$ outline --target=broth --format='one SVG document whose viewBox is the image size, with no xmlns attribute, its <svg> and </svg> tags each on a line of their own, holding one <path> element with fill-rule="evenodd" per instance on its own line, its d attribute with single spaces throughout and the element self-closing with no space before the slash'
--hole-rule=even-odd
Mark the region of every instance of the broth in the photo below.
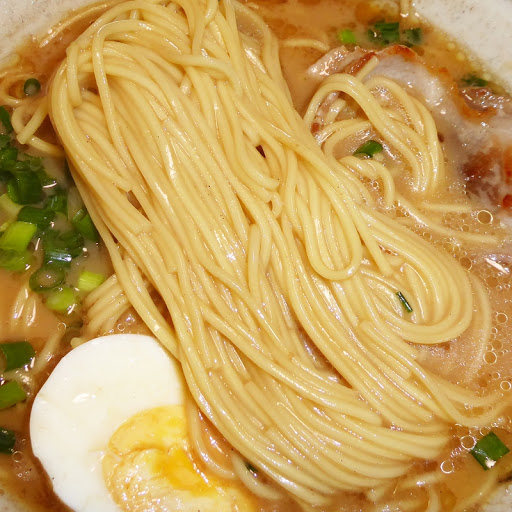
<svg viewBox="0 0 512 512">
<path fill-rule="evenodd" d="M 333 48 L 339 44 L 336 39 L 339 29 L 351 29 L 362 42 L 369 26 L 381 19 L 398 19 L 398 8 L 395 2 L 375 2 L 367 0 L 258 0 L 251 3 L 262 15 L 280 39 L 295 38 L 319 38 Z M 505 266 L 488 250 L 473 248 L 469 252 L 462 246 L 425 231 L 419 222 L 410 227 L 449 252 L 485 284 L 495 308 L 492 341 L 484 356 L 485 363 L 470 384 L 477 390 L 486 389 L 492 382 L 500 382 L 503 390 L 510 389 L 512 381 L 512 349 L 510 345 L 512 320 L 510 281 L 512 257 Z M 28 436 L 30 401 L 0 412 L 0 425 L 15 430 L 18 437 L 15 454 L 11 457 L 0 455 L 0 479 L 2 486 L 33 510 L 69 511 L 53 494 L 50 483 L 37 460 L 33 457 Z M 40 300 L 36 301 L 34 323 L 23 332 L 11 332 L 10 317 L 16 298 L 26 283 L 28 275 L 14 275 L 0 270 L 0 284 L 3 294 L 0 304 L 0 341 L 29 340 L 39 354 L 52 332 L 58 329 L 66 332 L 50 362 L 37 377 L 34 389 L 38 390 L 59 359 L 70 350 L 69 340 L 77 333 L 80 315 L 65 317 L 48 311 Z M 457 501 L 464 500 L 466 490 L 481 485 L 482 471 L 468 453 L 467 446 L 489 430 L 476 430 L 454 427 L 452 441 L 437 461 L 418 463 L 406 478 L 411 479 L 435 468 L 445 474 L 441 484 L 442 509 L 449 511 Z M 47 84 L 64 54 L 67 45 L 93 21 L 86 17 L 61 32 L 43 47 L 33 42 L 20 50 L 21 61 L 18 67 L 39 78 L 42 84 Z M 468 74 L 478 72 L 478 64 L 432 27 L 422 25 L 424 43 L 416 49 L 429 67 L 439 72 L 447 71 L 457 80 Z M 307 70 L 322 54 L 315 49 L 283 47 L 281 51 L 283 70 L 297 110 L 302 114 L 319 82 L 307 74 Z M 472 339 L 470 335 L 457 343 L 422 350 L 423 363 L 454 382 L 464 381 L 466 374 L 472 370 Z M 465 214 L 451 220 L 453 226 L 465 230 L 492 232 L 496 230 L 495 223 L 484 223 L 481 216 Z M 325 512 L 371 510 L 368 504 L 360 495 L 342 495 L 339 502 Z M 89 247 L 88 267 L 107 274 L 111 271 L 105 249 Z M 509 410 L 493 427 L 505 444 L 512 446 L 512 411 Z M 465 186 L 463 178 L 452 169 L 453 186 L 439 199 L 457 201 Z M 147 332 L 131 311 L 125 324 L 119 324 L 113 332 Z M 263 511 L 284 512 L 297 510 L 292 502 L 261 502 L 260 507 Z M 500 464 L 500 480 L 506 480 L 512 465 L 508 456 Z M 393 488 L 378 501 L 383 504 L 394 501 Z M 51 127 L 45 124 L 43 137 L 51 137 Z M 409 496 L 423 491 L 412 485 Z M 406 182 L 399 184 L 406 195 Z M 425 506 L 429 498 L 425 493 Z"/>
</svg>

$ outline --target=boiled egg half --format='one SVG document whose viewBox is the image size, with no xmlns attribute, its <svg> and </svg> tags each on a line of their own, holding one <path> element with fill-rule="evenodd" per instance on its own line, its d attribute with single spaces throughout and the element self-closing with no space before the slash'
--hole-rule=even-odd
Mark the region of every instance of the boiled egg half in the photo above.
<svg viewBox="0 0 512 512">
<path fill-rule="evenodd" d="M 64 503 L 77 512 L 153 511 L 250 512 L 255 510 L 252 494 L 240 486 L 201 471 L 194 462 L 189 445 L 184 404 L 184 382 L 179 364 L 151 337 L 140 335 L 113 335 L 95 339 L 75 348 L 60 361 L 34 400 L 30 422 L 30 433 L 33 451 L 49 475 L 56 493 Z"/>
</svg>

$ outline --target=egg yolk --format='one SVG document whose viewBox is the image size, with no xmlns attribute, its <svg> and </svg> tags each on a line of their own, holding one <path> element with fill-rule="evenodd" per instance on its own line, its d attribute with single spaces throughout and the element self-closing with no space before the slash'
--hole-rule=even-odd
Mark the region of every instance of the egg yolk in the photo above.
<svg viewBox="0 0 512 512">
<path fill-rule="evenodd" d="M 188 444 L 187 429 L 184 407 L 181 405 L 160 407 L 139 413 L 123 424 L 112 436 L 103 460 L 103 472 L 106 485 L 112 497 L 122 510 L 129 512 L 198 512 L 252 512 L 256 510 L 254 500 L 249 491 L 234 483 L 201 471 L 193 461 Z"/>
</svg>

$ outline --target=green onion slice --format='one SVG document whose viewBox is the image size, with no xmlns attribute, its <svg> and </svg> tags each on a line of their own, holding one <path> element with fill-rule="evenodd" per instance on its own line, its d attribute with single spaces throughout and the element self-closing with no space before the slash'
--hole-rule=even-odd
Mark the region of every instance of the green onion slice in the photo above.
<svg viewBox="0 0 512 512">
<path fill-rule="evenodd" d="M 40 92 L 41 86 L 41 85 L 39 81 L 35 78 L 28 78 L 24 84 L 23 90 L 26 95 L 31 96 L 35 95 Z"/>
<path fill-rule="evenodd" d="M 15 433 L 12 431 L 4 428 L 0 428 L 0 453 L 5 454 L 12 454 L 14 450 L 15 440 L 16 442 Z"/>
<path fill-rule="evenodd" d="M 72 224 L 83 237 L 89 240 L 96 242 L 99 240 L 99 235 L 97 230 L 92 221 L 90 216 L 85 208 L 80 208 L 82 209 L 78 210 L 71 220 Z"/>
<path fill-rule="evenodd" d="M 5 106 L 0 106 L 0 121 L 3 125 L 6 132 L 10 134 L 13 130 L 13 128 L 10 120 L 10 116 Z"/>
<path fill-rule="evenodd" d="M 374 140 L 369 140 L 361 145 L 354 153 L 354 155 L 363 155 L 367 157 L 372 158 L 375 154 L 383 151 L 383 146 L 378 142 Z"/>
<path fill-rule="evenodd" d="M 382 21 L 375 24 L 372 28 L 368 30 L 368 38 L 372 41 L 378 43 L 382 45 L 386 45 L 398 42 L 400 41 L 399 22 L 388 22 Z"/>
<path fill-rule="evenodd" d="M 65 194 L 61 192 L 57 192 L 57 193 L 49 197 L 48 200 L 47 209 L 55 212 L 59 212 L 67 215 L 67 198 Z"/>
<path fill-rule="evenodd" d="M 28 269 L 32 263 L 33 253 L 27 250 L 20 253 L 13 251 L 7 251 L 0 249 L 0 268 L 13 272 L 22 272 Z"/>
<path fill-rule="evenodd" d="M 19 402 L 25 400 L 27 396 L 26 393 L 17 381 L 10 381 L 0 386 L 0 410 L 5 409 L 14 405 Z"/>
<path fill-rule="evenodd" d="M 340 42 L 344 44 L 356 44 L 356 39 L 355 35 L 353 31 L 349 29 L 343 29 L 338 32 L 337 36 Z"/>
<path fill-rule="evenodd" d="M 5 193 L 0 196 L 0 211 L 6 215 L 10 221 L 14 221 L 17 217 L 19 212 L 22 207 L 14 202 L 9 198 L 8 194 Z"/>
<path fill-rule="evenodd" d="M 77 257 L 82 254 L 84 242 L 82 235 L 81 235 L 75 231 L 69 231 L 64 233 L 60 233 L 55 230 L 48 230 L 43 237 L 44 263 L 53 263 L 64 266 L 69 266 L 73 258 Z"/>
<path fill-rule="evenodd" d="M 28 222 L 16 221 L 8 226 L 7 230 L 2 235 L 0 238 L 0 249 L 22 253 L 27 249 L 28 245 L 35 234 L 37 230 L 37 225 Z"/>
<path fill-rule="evenodd" d="M 42 266 L 31 275 L 29 281 L 30 288 L 37 293 L 45 292 L 51 290 L 60 285 L 64 282 L 66 276 L 64 271 L 60 266 L 49 264 Z"/>
<path fill-rule="evenodd" d="M 11 135 L 7 134 L 0 134 L 0 148 L 3 148 L 8 147 L 11 141 Z"/>
<path fill-rule="evenodd" d="M 12 171 L 15 167 L 16 162 L 18 155 L 18 150 L 14 147 L 8 146 L 0 149 L 0 168 L 5 171 Z"/>
<path fill-rule="evenodd" d="M 55 248 L 45 249 L 44 254 L 44 264 L 51 264 L 60 265 L 64 267 L 69 267 L 73 258 L 69 251 L 65 249 Z"/>
<path fill-rule="evenodd" d="M 60 313 L 66 314 L 71 312 L 77 303 L 76 294 L 74 290 L 69 287 L 65 286 L 53 290 L 49 293 L 46 299 L 46 306 L 51 309 Z"/>
<path fill-rule="evenodd" d="M 246 462 L 245 467 L 246 465 L 246 469 L 255 474 L 259 473 L 258 472 L 258 469 L 251 464 L 250 462 Z"/>
<path fill-rule="evenodd" d="M 408 45 L 413 46 L 417 46 L 423 43 L 423 36 L 422 29 L 418 27 L 417 27 L 415 28 L 406 29 L 403 34 L 404 34 L 405 40 Z"/>
<path fill-rule="evenodd" d="M 396 294 L 397 296 L 404 308 L 407 313 L 411 313 L 414 311 L 413 310 L 409 303 L 402 293 L 402 292 L 398 291 Z"/>
<path fill-rule="evenodd" d="M 484 87 L 488 85 L 488 81 L 485 80 L 481 78 L 474 74 L 470 74 L 465 76 L 461 79 L 464 85 L 469 86 L 480 87 Z"/>
<path fill-rule="evenodd" d="M 30 343 L 26 341 L 19 341 L 21 342 L 1 343 L 0 346 L 0 350 L 3 354 L 6 361 L 6 365 L 4 371 L 8 371 L 29 365 L 35 356 L 35 352 L 34 349 Z"/>
<path fill-rule="evenodd" d="M 83 271 L 79 276 L 77 284 L 77 288 L 81 291 L 88 292 L 92 291 L 98 287 L 105 281 L 105 277 L 101 274 L 95 273 L 88 271 Z"/>
<path fill-rule="evenodd" d="M 12 177 L 8 183 L 7 192 L 12 201 L 18 204 L 31 204 L 38 203 L 43 197 L 43 192 L 40 179 L 37 173 L 29 170 L 17 170 L 12 172 Z"/>
<path fill-rule="evenodd" d="M 20 164 L 24 170 L 30 170 L 28 171 L 38 172 L 43 171 L 44 173 L 44 168 L 41 157 L 32 156 L 26 153 L 22 153 L 20 156 Z M 53 178 L 46 177 L 52 180 Z"/>
<path fill-rule="evenodd" d="M 55 211 L 50 210 L 31 206 L 24 206 L 18 214 L 18 221 L 22 221 L 32 223 L 37 225 L 40 230 L 44 230 L 48 228 L 55 217 Z"/>
<path fill-rule="evenodd" d="M 475 445 L 471 451 L 471 453 L 480 465 L 486 470 L 491 469 L 502 456 L 506 455 L 510 451 L 504 443 L 499 438 L 492 430 L 491 432 L 479 440 Z"/>
</svg>

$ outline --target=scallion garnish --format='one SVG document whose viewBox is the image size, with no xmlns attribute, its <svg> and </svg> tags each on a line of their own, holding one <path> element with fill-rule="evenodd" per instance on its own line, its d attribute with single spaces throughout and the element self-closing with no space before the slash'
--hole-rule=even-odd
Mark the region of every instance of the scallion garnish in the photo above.
<svg viewBox="0 0 512 512">
<path fill-rule="evenodd" d="M 12 178 L 8 181 L 7 192 L 11 200 L 15 203 L 25 205 L 37 203 L 43 198 L 43 194 L 41 182 L 37 173 L 27 170 L 18 170 L 12 172 Z"/>
<path fill-rule="evenodd" d="M 356 44 L 356 39 L 355 35 L 353 31 L 349 29 L 343 29 L 338 32 L 337 36 L 339 41 L 343 44 Z"/>
<path fill-rule="evenodd" d="M 13 251 L 7 251 L 0 249 L 0 268 L 13 272 L 22 272 L 26 270 L 30 267 L 32 260 L 33 256 L 31 252 L 27 250 L 20 253 Z"/>
<path fill-rule="evenodd" d="M 99 235 L 97 230 L 92 221 L 90 216 L 85 208 L 80 208 L 82 209 L 78 210 L 71 220 L 72 224 L 83 237 L 89 240 L 97 242 L 99 239 Z"/>
<path fill-rule="evenodd" d="M 59 191 L 55 194 L 49 197 L 47 207 L 45 207 L 49 210 L 62 213 L 67 215 L 67 196 L 63 193 Z"/>
<path fill-rule="evenodd" d="M 368 37 L 371 41 L 382 45 L 386 45 L 399 42 L 400 39 L 399 24 L 398 22 L 390 22 L 380 21 L 368 30 Z"/>
<path fill-rule="evenodd" d="M 64 233 L 60 233 L 54 230 L 50 230 L 43 235 L 43 257 L 44 263 L 55 263 L 64 266 L 69 266 L 73 258 L 77 257 L 82 253 L 84 241 L 82 236 L 77 231 L 71 231 Z"/>
<path fill-rule="evenodd" d="M 34 291 L 38 293 L 49 291 L 62 284 L 65 279 L 65 272 L 60 266 L 48 264 L 41 267 L 30 276 L 29 281 L 30 288 Z"/>
<path fill-rule="evenodd" d="M 30 206 L 25 206 L 19 211 L 18 215 L 17 220 L 32 223 L 37 225 L 40 230 L 44 230 L 49 227 L 55 216 L 55 212 L 51 210 Z"/>
<path fill-rule="evenodd" d="M 101 274 L 95 273 L 88 271 L 82 271 L 78 278 L 77 287 L 80 291 L 86 292 L 90 292 L 98 287 L 105 281 L 105 277 Z"/>
<path fill-rule="evenodd" d="M 17 218 L 18 214 L 22 207 L 11 200 L 7 194 L 2 194 L 0 197 L 0 211 L 4 213 L 8 220 L 13 221 Z"/>
<path fill-rule="evenodd" d="M 22 170 L 27 170 L 39 173 L 40 171 L 44 172 L 44 169 L 41 157 L 32 156 L 26 153 L 22 153 L 20 156 L 19 165 Z M 53 181 L 54 180 L 44 173 L 46 175 L 45 179 L 49 179 Z"/>
<path fill-rule="evenodd" d="M 354 153 L 355 156 L 359 155 L 363 155 L 370 158 L 374 156 L 375 154 L 383 151 L 383 146 L 378 142 L 374 140 L 368 140 L 357 149 Z"/>
<path fill-rule="evenodd" d="M 406 29 L 403 33 L 405 39 L 405 43 L 409 46 L 417 46 L 423 43 L 423 36 L 422 29 L 418 27 Z"/>
<path fill-rule="evenodd" d="M 6 147 L 10 144 L 11 140 L 11 135 L 7 134 L 0 134 L 0 148 L 2 148 L 2 149 Z"/>
<path fill-rule="evenodd" d="M 0 428 L 0 453 L 5 454 L 12 454 L 14 450 L 15 441 L 16 441 L 14 432 L 8 429 Z"/>
<path fill-rule="evenodd" d="M 465 76 L 460 80 L 462 81 L 464 85 L 469 86 L 480 87 L 484 87 L 488 85 L 488 81 L 485 80 L 479 77 L 474 74 L 470 74 Z"/>
<path fill-rule="evenodd" d="M 490 432 L 476 443 L 471 452 L 473 456 L 482 467 L 486 470 L 491 469 L 502 456 L 506 455 L 510 451 L 494 432 Z"/>
<path fill-rule="evenodd" d="M 246 469 L 255 474 L 259 473 L 258 472 L 258 469 L 253 466 L 250 462 L 246 462 L 245 467 L 246 465 Z"/>
<path fill-rule="evenodd" d="M 13 128 L 10 120 L 10 116 L 5 106 L 0 106 L 0 121 L 3 125 L 6 132 L 10 134 L 13 130 Z"/>
<path fill-rule="evenodd" d="M 9 171 L 13 170 L 18 156 L 18 152 L 17 148 L 8 146 L 0 149 L 0 167 L 2 170 Z"/>
<path fill-rule="evenodd" d="M 26 222 L 16 221 L 8 226 L 7 230 L 2 235 L 0 238 L 0 249 L 21 253 L 27 249 L 28 245 L 35 234 L 37 230 L 37 226 L 34 224 Z"/>
<path fill-rule="evenodd" d="M 406 45 L 410 47 L 422 44 L 423 40 L 423 34 L 422 29 L 418 27 L 406 29 L 401 32 L 399 22 L 389 22 L 381 21 L 374 24 L 367 32 L 368 38 L 372 43 L 383 45 L 383 46 L 397 43 Z"/>
<path fill-rule="evenodd" d="M 10 381 L 0 386 L 0 410 L 5 409 L 14 405 L 26 399 L 26 393 L 17 381 Z"/>
<path fill-rule="evenodd" d="M 397 296 L 404 308 L 407 313 L 411 313 L 414 311 L 413 310 L 409 303 L 402 293 L 403 292 L 397 291 L 396 294 Z"/>
<path fill-rule="evenodd" d="M 35 356 L 35 351 L 31 344 L 26 341 L 20 341 L 22 342 L 0 343 L 0 350 L 4 355 L 6 363 L 4 371 L 8 371 L 29 365 Z"/>
<path fill-rule="evenodd" d="M 39 81 L 35 78 L 30 78 L 25 81 L 23 89 L 25 94 L 29 96 L 37 95 L 36 94 L 40 92 L 41 86 L 41 85 Z"/>
<path fill-rule="evenodd" d="M 53 290 L 49 293 L 46 299 L 46 306 L 50 309 L 65 314 L 71 312 L 77 302 L 75 291 L 69 287 L 65 286 Z"/>
<path fill-rule="evenodd" d="M 53 264 L 60 265 L 64 267 L 69 267 L 73 258 L 69 251 L 65 249 L 54 248 L 46 249 L 45 247 L 44 254 L 44 264 Z"/>
</svg>

